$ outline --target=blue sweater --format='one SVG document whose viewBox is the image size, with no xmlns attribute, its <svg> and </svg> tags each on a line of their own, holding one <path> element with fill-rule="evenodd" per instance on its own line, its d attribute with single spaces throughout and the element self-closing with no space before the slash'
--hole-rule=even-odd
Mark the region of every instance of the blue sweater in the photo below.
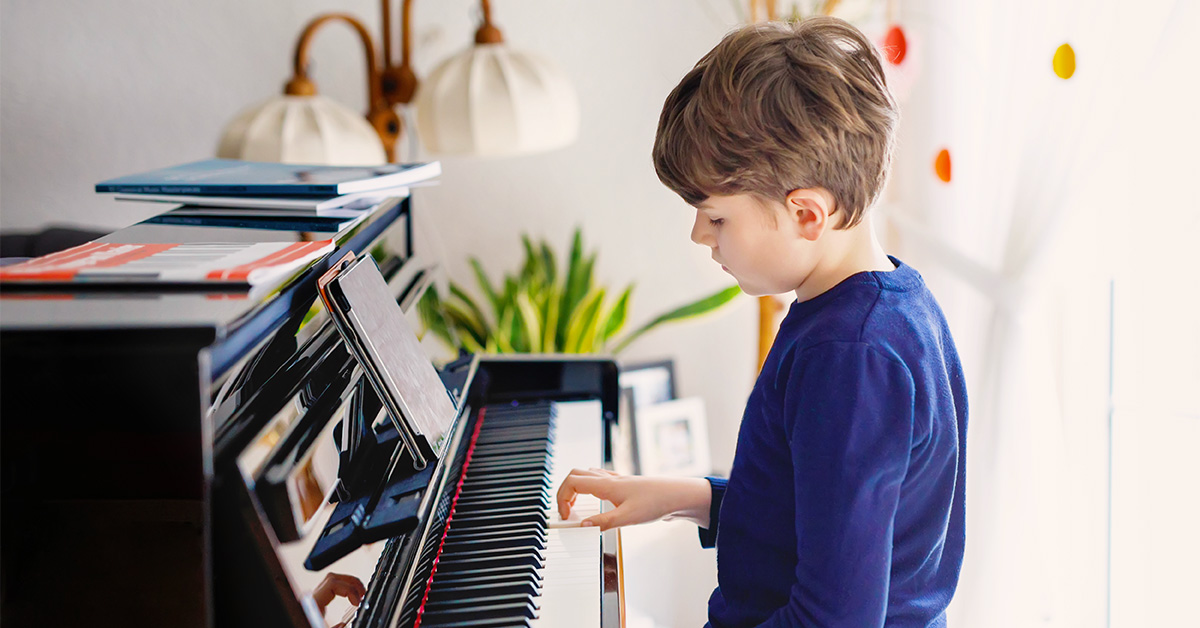
<svg viewBox="0 0 1200 628">
<path fill-rule="evenodd" d="M 961 366 L 942 311 L 916 271 L 893 258 L 895 271 L 857 273 L 821 295 L 791 305 L 748 401 L 728 482 L 710 477 L 713 492 L 710 529 L 700 529 L 702 544 L 717 547 L 718 584 L 709 601 L 709 624 L 715 628 L 740 626 L 888 627 L 945 626 L 945 610 L 957 585 L 964 548 L 964 483 L 967 400 Z"/>
</svg>

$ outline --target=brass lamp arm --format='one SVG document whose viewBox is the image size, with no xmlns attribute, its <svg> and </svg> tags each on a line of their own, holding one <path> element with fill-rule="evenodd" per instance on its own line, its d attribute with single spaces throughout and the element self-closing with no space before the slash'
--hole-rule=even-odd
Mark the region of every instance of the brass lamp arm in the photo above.
<svg viewBox="0 0 1200 628">
<path fill-rule="evenodd" d="M 368 30 L 359 20 L 348 14 L 333 13 L 320 15 L 309 22 L 298 39 L 294 55 L 294 74 L 285 87 L 285 94 L 291 95 L 308 96 L 317 94 L 316 86 L 307 75 L 308 61 L 308 51 L 313 37 L 319 28 L 332 21 L 344 21 L 355 29 L 363 43 L 367 68 L 368 102 L 368 112 L 366 116 L 379 135 L 389 162 L 394 159 L 395 142 L 401 131 L 399 118 L 385 100 L 382 94 L 381 84 L 375 45 Z"/>
<path fill-rule="evenodd" d="M 385 65 L 381 77 L 382 95 L 390 105 L 409 104 L 415 95 L 418 84 L 418 80 L 412 68 L 411 59 L 412 34 L 411 30 L 412 0 L 401 0 L 400 62 L 398 66 L 393 65 L 391 38 L 391 0 L 381 0 L 381 18 L 383 26 L 383 60 Z M 481 0 L 482 23 L 475 35 L 476 44 L 503 43 L 502 33 L 491 23 L 490 0 Z"/>
</svg>

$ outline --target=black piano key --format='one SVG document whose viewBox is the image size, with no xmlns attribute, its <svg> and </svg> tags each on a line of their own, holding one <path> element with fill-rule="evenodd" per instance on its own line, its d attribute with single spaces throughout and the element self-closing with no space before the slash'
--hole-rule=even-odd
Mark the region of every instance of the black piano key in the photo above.
<svg viewBox="0 0 1200 628">
<path fill-rule="evenodd" d="M 472 460 L 479 458 L 493 458 L 499 456 L 511 454 L 532 454 L 549 452 L 549 444 L 545 443 L 526 444 L 518 443 L 512 444 L 494 445 L 483 448 L 477 448 L 472 455 Z"/>
<path fill-rule="evenodd" d="M 486 433 L 481 433 L 480 437 L 476 440 L 477 447 L 480 445 L 486 445 L 499 442 L 514 442 L 533 439 L 542 440 L 552 440 L 553 438 L 548 428 L 544 427 L 527 427 Z"/>
<path fill-rule="evenodd" d="M 435 574 L 434 584 L 436 587 L 440 583 L 481 583 L 487 581 L 502 580 L 512 582 L 531 582 L 540 584 L 543 578 L 539 571 L 535 568 L 527 565 L 503 567 L 483 567 L 467 572 L 442 572 L 440 566 Z"/>
<path fill-rule="evenodd" d="M 421 625 L 427 628 L 527 628 L 531 627 L 530 618 L 495 618 L 442 621 L 436 623 L 423 618 Z"/>
<path fill-rule="evenodd" d="M 547 514 L 543 511 L 524 513 L 513 513 L 473 516 L 454 519 L 453 526 L 458 529 L 520 523 L 536 523 L 546 526 L 548 519 Z"/>
<path fill-rule="evenodd" d="M 456 548 L 451 551 L 444 550 L 439 560 L 439 564 L 444 561 L 452 561 L 481 560 L 495 558 L 534 556 L 544 560 L 544 551 L 534 547 L 525 546 L 521 547 L 483 549 L 477 548 Z"/>
<path fill-rule="evenodd" d="M 517 587 L 520 591 L 532 590 L 534 595 L 540 595 L 542 588 L 542 581 L 532 574 L 509 571 L 501 574 L 483 575 L 472 573 L 451 574 L 445 577 L 436 579 L 430 589 L 431 596 L 445 590 L 462 587 Z"/>
<path fill-rule="evenodd" d="M 508 476 L 508 474 L 523 473 L 540 473 L 545 474 L 551 471 L 543 462 L 514 462 L 509 465 L 475 468 L 473 467 L 467 475 L 468 479 L 483 478 L 493 478 L 499 476 Z"/>
<path fill-rule="evenodd" d="M 460 551 L 472 548 L 482 548 L 486 546 L 498 548 L 508 547 L 517 550 L 523 548 L 532 548 L 539 551 L 544 551 L 549 540 L 537 528 L 523 529 L 513 529 L 509 535 L 490 535 L 483 537 L 460 537 L 454 540 L 455 544 L 448 546 Z M 502 544 L 509 539 L 517 539 L 510 545 Z M 466 541 L 480 541 L 483 543 L 470 543 Z"/>
<path fill-rule="evenodd" d="M 454 520 L 446 534 L 446 542 L 463 538 L 483 538 L 491 536 L 509 535 L 517 532 L 526 531 L 538 533 L 544 536 L 547 529 L 546 522 L 530 521 L 502 523 L 487 527 L 471 526 L 457 526 L 458 520 Z"/>
<path fill-rule="evenodd" d="M 468 493 L 465 490 L 464 493 L 471 497 L 480 496 L 493 496 L 506 497 L 516 494 L 518 491 L 508 487 L 476 487 Z M 549 487 L 543 486 L 534 486 L 523 489 L 519 492 L 530 494 L 539 494 L 549 498 L 550 494 Z"/>
<path fill-rule="evenodd" d="M 470 477 L 482 474 L 488 474 L 512 472 L 517 472 L 525 470 L 536 470 L 544 472 L 549 472 L 550 461 L 546 459 L 529 459 L 519 458 L 511 460 L 497 460 L 486 464 L 482 463 L 477 466 L 472 464 L 466 476 Z"/>
<path fill-rule="evenodd" d="M 475 548 L 479 549 L 532 547 L 545 550 L 546 544 L 545 536 L 532 532 L 528 532 L 487 538 L 463 537 L 452 541 L 448 540 L 444 547 L 448 549 L 462 549 Z"/>
<path fill-rule="evenodd" d="M 436 599 L 427 599 L 425 604 L 426 612 L 434 612 L 445 609 L 463 608 L 467 607 L 480 608 L 513 604 L 528 604 L 536 611 L 539 607 L 532 595 L 516 594 L 501 594 L 489 591 L 472 594 L 467 594 L 460 597 Z"/>
<path fill-rule="evenodd" d="M 549 481 L 548 475 L 544 469 L 531 469 L 519 471 L 508 470 L 498 471 L 490 471 L 475 475 L 470 475 L 463 481 L 464 489 L 468 486 L 479 486 L 502 480 L 512 482 L 525 480 L 526 481 L 545 482 Z"/>
<path fill-rule="evenodd" d="M 496 457 L 486 460 L 473 460 L 468 470 L 479 467 L 496 466 L 518 462 L 541 462 L 548 465 L 553 453 L 548 452 L 543 453 L 529 453 L 511 454 L 505 457 Z"/>
<path fill-rule="evenodd" d="M 515 462 L 488 466 L 472 467 L 466 475 L 467 478 L 477 477 L 482 474 L 488 475 L 508 473 L 515 473 L 537 471 L 544 473 L 548 472 L 548 464 L 543 461 L 517 461 Z"/>
<path fill-rule="evenodd" d="M 483 595 L 520 595 L 532 598 L 540 594 L 540 589 L 527 582 L 520 583 L 502 582 L 495 583 L 462 585 L 449 585 L 431 588 L 428 598 L 428 603 L 434 603 L 446 600 L 474 598 Z"/>
<path fill-rule="evenodd" d="M 550 510 L 550 506 L 555 502 L 551 498 L 547 489 L 539 487 L 534 489 L 522 489 L 514 491 L 497 490 L 470 496 L 470 500 L 463 502 L 466 510 L 507 505 L 514 505 L 518 502 L 532 502 L 545 504 L 543 509 Z"/>
<path fill-rule="evenodd" d="M 536 474 L 524 474 L 524 476 L 499 476 L 492 478 L 484 478 L 472 480 L 468 480 L 462 484 L 462 491 L 473 492 L 477 489 L 498 489 L 507 486 L 512 489 L 535 488 L 550 488 L 550 480 L 544 472 Z"/>
<path fill-rule="evenodd" d="M 545 513 L 545 509 L 537 506 L 497 506 L 493 507 L 459 512 L 456 509 L 455 522 L 459 522 L 477 519 L 481 517 L 505 515 L 517 515 L 537 513 Z"/>
<path fill-rule="evenodd" d="M 468 539 L 457 541 L 452 545 L 448 544 L 444 547 L 444 551 L 457 552 L 490 549 L 509 550 L 525 548 L 530 548 L 538 550 L 545 550 L 546 545 L 545 540 L 533 534 L 523 534 L 509 539 L 500 538 L 488 539 Z"/>
<path fill-rule="evenodd" d="M 525 506 L 546 509 L 550 506 L 549 500 L 538 497 L 520 497 L 516 498 L 497 498 L 486 500 L 467 502 L 460 501 L 456 507 L 456 513 L 461 512 L 471 512 L 498 507 L 520 507 Z"/>
<path fill-rule="evenodd" d="M 435 610 L 426 609 L 422 614 L 422 624 L 439 625 L 447 621 L 476 620 L 481 619 L 502 618 L 506 619 L 519 617 L 532 618 L 537 614 L 531 602 L 518 602 L 479 608 L 464 608 L 446 607 Z"/>
<path fill-rule="evenodd" d="M 446 560 L 439 559 L 438 572 L 448 575 L 465 572 L 472 573 L 477 569 L 498 568 L 511 568 L 528 566 L 540 570 L 544 565 L 544 560 L 538 555 L 522 555 L 516 556 L 489 558 L 484 559 Z"/>
</svg>

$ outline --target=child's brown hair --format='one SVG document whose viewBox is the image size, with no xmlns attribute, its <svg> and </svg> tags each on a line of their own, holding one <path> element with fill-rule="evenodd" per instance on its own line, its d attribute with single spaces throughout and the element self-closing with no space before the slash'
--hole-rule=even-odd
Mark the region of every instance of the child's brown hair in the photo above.
<svg viewBox="0 0 1200 628">
<path fill-rule="evenodd" d="M 668 96 L 661 115 L 653 151 L 654 164 L 660 180 L 693 206 L 710 196 L 749 193 L 764 199 L 782 201 L 792 190 L 822 186 L 831 193 L 842 216 L 838 228 L 856 226 L 883 189 L 890 164 L 898 115 L 897 108 L 886 86 L 881 59 L 872 44 L 853 26 L 837 18 L 816 17 L 793 23 L 771 22 L 743 27 L 731 33 L 697 63 Z"/>
</svg>

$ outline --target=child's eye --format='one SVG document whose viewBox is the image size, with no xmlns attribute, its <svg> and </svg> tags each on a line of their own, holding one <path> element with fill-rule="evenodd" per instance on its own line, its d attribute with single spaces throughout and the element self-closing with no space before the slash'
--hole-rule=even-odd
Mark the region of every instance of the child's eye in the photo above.
<svg viewBox="0 0 1200 628">
<path fill-rule="evenodd" d="M 709 221 L 711 226 L 720 226 L 723 224 L 724 220 L 723 218 L 711 219 L 710 217 Z"/>
</svg>

